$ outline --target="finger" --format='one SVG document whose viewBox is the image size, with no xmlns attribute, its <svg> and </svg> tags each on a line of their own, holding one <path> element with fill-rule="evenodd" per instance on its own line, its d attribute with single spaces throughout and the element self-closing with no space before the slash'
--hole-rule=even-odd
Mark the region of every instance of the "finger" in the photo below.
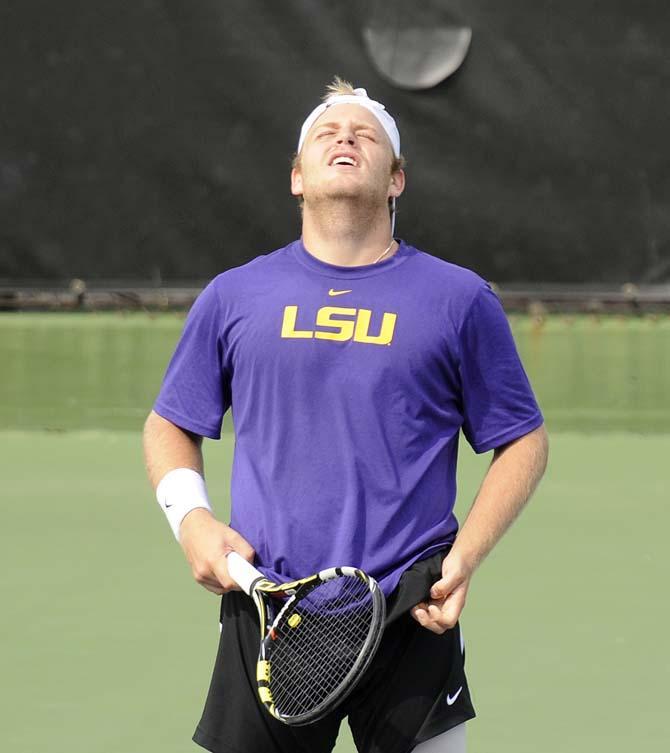
<svg viewBox="0 0 670 753">
<path fill-rule="evenodd" d="M 436 631 L 443 632 L 454 627 L 464 603 L 463 594 L 457 591 L 451 594 L 446 600 L 430 601 L 427 606 L 427 612 L 428 622 Z"/>
<path fill-rule="evenodd" d="M 416 605 L 410 612 L 414 619 L 424 628 L 438 634 L 442 633 L 446 629 L 435 620 L 435 605 L 430 605 L 420 606 Z"/>
<path fill-rule="evenodd" d="M 198 583 L 209 590 L 217 589 L 221 590 L 222 586 L 216 577 L 212 576 L 208 576 L 198 580 Z"/>
<path fill-rule="evenodd" d="M 451 594 L 450 598 L 446 600 L 445 604 L 442 610 L 444 622 L 450 628 L 455 626 L 465 605 L 466 595 L 466 588 L 459 588 Z"/>
<path fill-rule="evenodd" d="M 435 633 L 440 634 L 445 631 L 445 628 L 436 621 L 430 611 L 430 605 L 416 605 L 410 612 L 413 618 L 423 627 Z"/>
<path fill-rule="evenodd" d="M 209 578 L 203 581 L 199 581 L 201 585 L 214 593 L 222 594 L 232 590 L 240 590 L 238 586 L 231 580 L 229 585 L 220 582 L 217 578 Z"/>
<path fill-rule="evenodd" d="M 227 584 L 220 581 L 219 577 L 212 567 L 206 563 L 192 564 L 192 574 L 197 583 L 210 590 L 223 593 L 226 590 L 231 590 L 225 586 Z M 232 581 L 230 581 L 230 587 L 232 587 Z"/>
<path fill-rule="evenodd" d="M 410 614 L 419 624 L 435 633 L 440 634 L 444 633 L 448 628 L 442 613 L 442 602 L 422 602 L 411 609 Z"/>
<path fill-rule="evenodd" d="M 446 632 L 447 628 L 438 623 L 434 622 L 429 622 L 422 626 L 428 630 L 436 634 L 440 635 Z"/>
<path fill-rule="evenodd" d="M 206 590 L 212 593 L 220 596 L 224 594 L 225 590 L 217 582 L 216 584 L 206 583 L 201 584 Z"/>
<path fill-rule="evenodd" d="M 206 589 L 215 593 L 222 590 L 222 586 L 210 570 L 204 567 L 192 567 L 192 574 L 197 583 Z"/>
<path fill-rule="evenodd" d="M 191 564 L 191 568 L 193 577 L 199 584 L 204 585 L 207 583 L 213 584 L 217 582 L 216 575 L 215 577 L 210 566 L 203 562 L 195 562 Z"/>
<path fill-rule="evenodd" d="M 432 600 L 436 600 L 444 599 L 450 595 L 460 584 L 463 580 L 462 577 L 454 573 L 455 574 L 448 574 L 433 584 L 430 590 L 430 596 Z"/>
<path fill-rule="evenodd" d="M 442 603 L 430 602 L 428 605 L 428 614 L 431 620 L 434 622 L 440 623 L 443 620 Z"/>
<path fill-rule="evenodd" d="M 446 599 L 436 602 L 430 602 L 428 609 L 431 619 L 437 624 L 445 630 L 453 628 L 456 624 L 464 607 L 467 592 L 467 588 L 464 584 L 452 592 Z"/>
<path fill-rule="evenodd" d="M 426 605 L 422 603 L 412 608 L 410 611 L 411 616 L 420 624 L 423 625 L 428 621 L 428 615 L 426 609 Z"/>
<path fill-rule="evenodd" d="M 433 632 L 440 634 L 444 633 L 448 629 L 448 625 L 446 623 L 442 612 L 441 605 L 431 602 L 428 606 L 427 612 L 429 620 L 427 622 L 424 626 Z"/>
</svg>

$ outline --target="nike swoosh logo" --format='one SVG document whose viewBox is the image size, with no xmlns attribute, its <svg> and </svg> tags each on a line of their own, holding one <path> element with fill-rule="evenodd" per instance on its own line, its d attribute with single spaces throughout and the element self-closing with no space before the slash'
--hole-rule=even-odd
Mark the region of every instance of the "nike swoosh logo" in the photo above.
<svg viewBox="0 0 670 753">
<path fill-rule="evenodd" d="M 447 694 L 446 701 L 447 705 L 451 706 L 452 705 L 453 705 L 458 698 L 463 689 L 462 685 L 456 692 L 453 696 Z"/>
<path fill-rule="evenodd" d="M 331 288 L 328 292 L 328 295 L 332 297 L 332 296 L 336 296 L 352 292 L 352 290 L 335 290 Z"/>
</svg>

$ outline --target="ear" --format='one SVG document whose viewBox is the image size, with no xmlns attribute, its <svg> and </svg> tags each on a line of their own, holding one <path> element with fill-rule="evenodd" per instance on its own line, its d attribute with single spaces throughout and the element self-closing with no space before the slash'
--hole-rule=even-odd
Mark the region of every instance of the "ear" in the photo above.
<svg viewBox="0 0 670 753">
<path fill-rule="evenodd" d="M 292 195 L 297 196 L 301 196 L 303 193 L 303 185 L 302 176 L 300 172 L 296 167 L 291 170 L 291 191 Z"/>
<path fill-rule="evenodd" d="M 391 174 L 388 193 L 388 198 L 398 197 L 403 193 L 405 186 L 405 174 L 403 170 L 399 170 Z"/>
</svg>

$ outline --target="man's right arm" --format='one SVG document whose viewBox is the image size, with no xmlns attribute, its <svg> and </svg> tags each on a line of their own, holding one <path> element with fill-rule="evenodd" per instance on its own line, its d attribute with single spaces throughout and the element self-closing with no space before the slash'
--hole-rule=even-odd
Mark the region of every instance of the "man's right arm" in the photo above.
<svg viewBox="0 0 670 753">
<path fill-rule="evenodd" d="M 179 541 L 190 565 L 195 580 L 208 590 L 219 595 L 238 586 L 229 578 L 226 565 L 226 554 L 232 550 L 236 551 L 249 561 L 253 561 L 254 550 L 242 536 L 225 524 L 215 518 L 210 511 L 202 507 L 197 507 L 186 514 L 179 527 Z M 202 437 L 178 427 L 152 410 L 145 424 L 143 438 L 145 461 L 148 475 L 154 491 L 163 478 L 171 471 L 181 468 L 188 468 L 203 476 Z"/>
</svg>

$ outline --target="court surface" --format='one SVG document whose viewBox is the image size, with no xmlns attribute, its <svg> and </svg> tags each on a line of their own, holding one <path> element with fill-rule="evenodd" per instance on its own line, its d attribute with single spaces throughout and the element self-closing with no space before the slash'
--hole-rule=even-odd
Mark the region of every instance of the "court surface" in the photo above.
<svg viewBox="0 0 670 753">
<path fill-rule="evenodd" d="M 189 739 L 205 698 L 218 637 L 217 599 L 196 585 L 149 489 L 142 466 L 140 430 L 183 322 L 182 314 L 1 314 L 0 322 L 0 452 L 2 475 L 2 609 L 0 655 L 0 750 L 15 753 L 175 753 L 198 749 Z M 512 329 L 549 426 L 551 441 L 550 466 L 537 497 L 474 578 L 463 621 L 468 647 L 468 669 L 479 718 L 470 724 L 469 753 L 654 753 L 669 750 L 665 707 L 670 671 L 665 619 L 668 615 L 666 538 L 670 522 L 668 458 L 670 454 L 670 317 L 551 317 L 543 321 L 513 315 Z M 225 519 L 233 438 L 228 426 L 220 443 L 205 442 L 209 486 L 219 514 Z M 464 514 L 489 461 L 462 445 L 458 513 Z M 353 753 L 346 726 L 338 742 L 337 753 Z"/>
<path fill-rule="evenodd" d="M 0 655 L 2 670 L 0 749 L 17 753 L 178 753 L 199 748 L 189 741 L 206 692 L 218 636 L 217 599 L 196 585 L 143 476 L 139 433 L 120 431 L 4 431 L 0 432 L 3 485 L 2 593 L 4 601 Z M 536 499 L 476 575 L 463 621 L 468 648 L 469 672 L 479 718 L 471 723 L 469 751 L 505 753 L 628 753 L 632 750 L 659 753 L 668 749 L 665 702 L 670 673 L 665 619 L 668 615 L 666 538 L 669 525 L 668 480 L 670 436 L 623 433 L 582 434 L 564 432 L 552 434 L 550 468 Z M 211 495 L 225 518 L 232 435 L 219 442 L 205 445 Z M 489 460 L 462 447 L 459 510 L 466 509 Z M 336 753 L 352 753 L 353 745 L 343 729 Z"/>
</svg>

